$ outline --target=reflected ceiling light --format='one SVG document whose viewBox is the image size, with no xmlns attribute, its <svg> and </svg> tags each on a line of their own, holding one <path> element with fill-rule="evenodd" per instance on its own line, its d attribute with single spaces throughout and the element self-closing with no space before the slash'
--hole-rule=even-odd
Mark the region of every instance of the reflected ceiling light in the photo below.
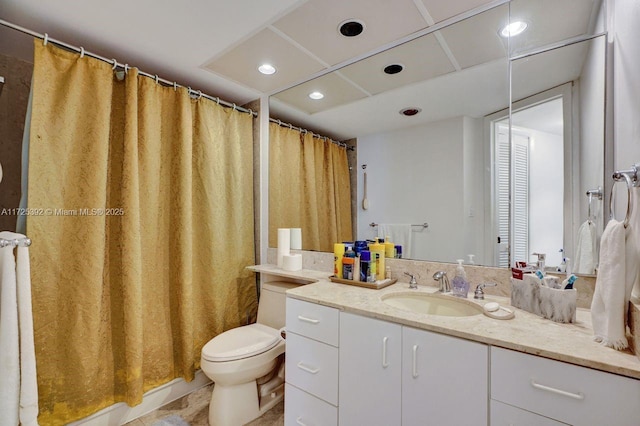
<svg viewBox="0 0 640 426">
<path fill-rule="evenodd" d="M 267 63 L 264 63 L 258 67 L 259 72 L 266 75 L 270 75 L 275 73 L 276 72 L 276 68 L 272 65 Z"/>
<path fill-rule="evenodd" d="M 528 26 L 527 22 L 519 21 L 515 21 L 502 28 L 499 34 L 503 37 L 512 37 L 520 34 L 525 31 Z"/>
<path fill-rule="evenodd" d="M 309 94 L 309 98 L 316 100 L 320 100 L 320 99 L 324 98 L 324 94 L 318 91 L 314 91 Z"/>
<path fill-rule="evenodd" d="M 421 108 L 415 107 L 407 107 L 409 108 L 405 108 L 399 111 L 400 114 L 406 116 L 414 116 L 416 115 L 422 111 Z"/>
</svg>

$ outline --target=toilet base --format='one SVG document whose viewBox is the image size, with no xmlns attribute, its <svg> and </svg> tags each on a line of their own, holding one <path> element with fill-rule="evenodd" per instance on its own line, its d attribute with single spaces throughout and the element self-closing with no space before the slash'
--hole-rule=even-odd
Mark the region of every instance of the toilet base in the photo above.
<svg viewBox="0 0 640 426">
<path fill-rule="evenodd" d="M 284 383 L 277 385 L 266 395 L 258 398 L 258 386 L 255 380 L 251 382 L 237 385 L 226 386 L 215 384 L 213 391 L 209 409 L 209 422 L 210 426 L 234 426 L 243 425 L 259 417 L 282 400 L 284 396 Z M 279 380 L 277 376 L 271 380 Z"/>
</svg>

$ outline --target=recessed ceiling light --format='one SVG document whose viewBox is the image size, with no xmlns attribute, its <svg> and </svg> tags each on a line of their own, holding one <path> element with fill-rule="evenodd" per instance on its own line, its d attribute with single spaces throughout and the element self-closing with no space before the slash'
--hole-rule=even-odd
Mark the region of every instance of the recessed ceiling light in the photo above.
<svg viewBox="0 0 640 426">
<path fill-rule="evenodd" d="M 320 100 L 320 99 L 324 98 L 324 94 L 318 91 L 314 91 L 309 94 L 309 98 L 316 100 Z"/>
<path fill-rule="evenodd" d="M 403 65 L 399 64 L 390 64 L 384 68 L 384 72 L 387 74 L 391 75 L 399 73 L 404 69 Z"/>
<path fill-rule="evenodd" d="M 503 37 L 512 37 L 520 34 L 525 31 L 528 26 L 527 22 L 519 21 L 515 21 L 502 28 L 499 34 Z"/>
<path fill-rule="evenodd" d="M 267 63 L 264 63 L 258 67 L 259 72 L 266 75 L 270 75 L 275 73 L 276 72 L 276 68 L 272 65 Z"/>
<path fill-rule="evenodd" d="M 363 31 L 365 27 L 363 22 L 355 19 L 351 19 L 341 22 L 338 27 L 340 34 L 346 37 L 354 37 L 360 35 Z"/>
<path fill-rule="evenodd" d="M 407 107 L 409 108 L 405 108 L 399 111 L 400 114 L 406 116 L 414 116 L 416 115 L 422 111 L 421 108 L 415 107 Z"/>
</svg>

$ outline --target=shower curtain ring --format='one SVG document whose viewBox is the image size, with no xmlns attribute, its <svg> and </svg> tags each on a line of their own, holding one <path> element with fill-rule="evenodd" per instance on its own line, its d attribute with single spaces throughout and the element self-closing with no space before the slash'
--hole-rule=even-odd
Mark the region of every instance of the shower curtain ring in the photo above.
<svg viewBox="0 0 640 426">
<path fill-rule="evenodd" d="M 253 116 L 253 112 L 252 109 L 248 109 L 248 113 L 252 116 Z"/>
<path fill-rule="evenodd" d="M 200 100 L 202 97 L 203 96 L 201 90 L 198 90 L 198 98 L 196 99 Z"/>
<path fill-rule="evenodd" d="M 129 65 L 127 64 L 125 64 L 124 67 L 125 74 L 128 74 Z"/>
<path fill-rule="evenodd" d="M 174 91 L 177 91 L 177 82 L 174 81 L 173 84 Z"/>
<path fill-rule="evenodd" d="M 216 104 L 219 105 L 220 105 L 220 98 L 218 97 L 216 97 Z"/>
<path fill-rule="evenodd" d="M 293 130 L 293 127 L 291 123 L 289 123 L 289 129 L 292 130 Z"/>
<path fill-rule="evenodd" d="M 233 103 L 232 108 L 235 112 L 236 109 L 236 105 L 237 104 Z"/>
<path fill-rule="evenodd" d="M 159 82 L 159 78 L 157 74 L 155 76 L 155 83 L 158 84 Z"/>
<path fill-rule="evenodd" d="M 85 52 L 83 47 L 81 45 L 80 50 L 80 58 L 82 59 L 84 56 Z"/>
<path fill-rule="evenodd" d="M 113 67 L 112 65 L 112 70 L 116 70 L 118 64 L 115 58 L 112 59 Z"/>
<path fill-rule="evenodd" d="M 278 119 L 277 122 L 279 126 L 282 126 L 282 123 L 280 119 Z"/>
<path fill-rule="evenodd" d="M 48 35 L 47 33 L 44 34 L 43 45 L 45 46 L 47 45 L 49 36 Z"/>
</svg>

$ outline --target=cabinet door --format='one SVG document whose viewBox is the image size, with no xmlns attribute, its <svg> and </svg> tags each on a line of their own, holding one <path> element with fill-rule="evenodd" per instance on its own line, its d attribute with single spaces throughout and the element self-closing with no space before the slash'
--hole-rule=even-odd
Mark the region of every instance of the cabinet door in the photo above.
<svg viewBox="0 0 640 426">
<path fill-rule="evenodd" d="M 401 326 L 383 321 L 340 312 L 339 362 L 339 407 L 338 412 L 339 424 L 347 426 L 354 425 L 382 426 L 399 425 L 401 420 Z"/>
<path fill-rule="evenodd" d="M 419 425 L 487 425 L 488 419 L 488 347 L 482 344 L 431 332 L 403 327 L 402 418 L 402 426 Z"/>
<path fill-rule="evenodd" d="M 566 423 L 561 423 L 543 416 L 538 415 L 534 413 L 492 400 L 491 399 L 490 414 L 490 426 L 559 426 L 566 425 Z"/>
</svg>

